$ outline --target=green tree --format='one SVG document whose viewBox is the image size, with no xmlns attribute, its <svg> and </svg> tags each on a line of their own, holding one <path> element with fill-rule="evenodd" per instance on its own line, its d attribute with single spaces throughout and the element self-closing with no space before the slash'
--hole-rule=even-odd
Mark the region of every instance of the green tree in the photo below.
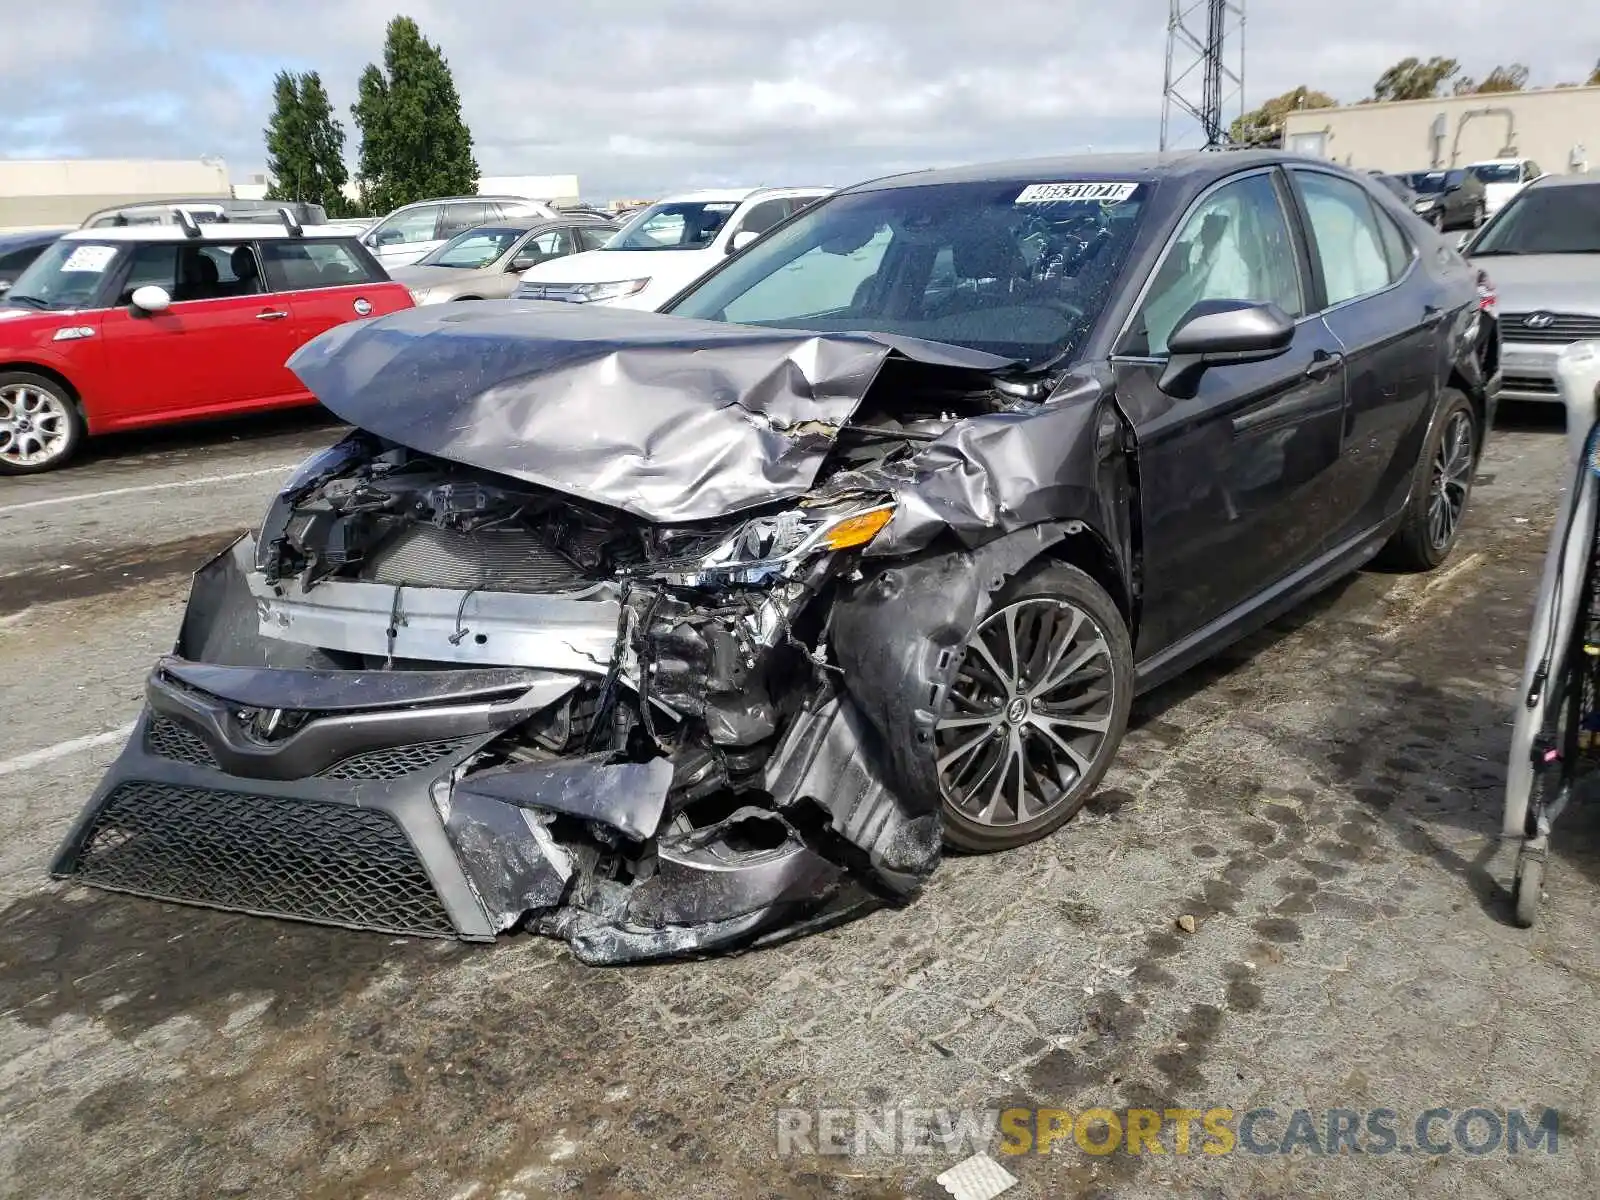
<svg viewBox="0 0 1600 1200">
<path fill-rule="evenodd" d="M 1425 62 L 1414 56 L 1401 60 L 1382 74 L 1374 85 L 1372 100 L 1380 102 L 1425 99 L 1437 96 L 1442 86 L 1456 76 L 1459 71 L 1458 60 L 1434 56 Z"/>
<path fill-rule="evenodd" d="M 1230 139 L 1234 144 L 1244 146 L 1281 146 L 1286 116 L 1291 112 L 1309 109 L 1336 107 L 1337 101 L 1329 95 L 1302 85 L 1267 101 L 1257 108 L 1243 114 L 1233 122 L 1230 128 Z"/>
<path fill-rule="evenodd" d="M 1596 64 L 1586 82 L 1586 86 L 1600 86 L 1600 60 L 1597 60 Z"/>
<path fill-rule="evenodd" d="M 266 195 L 272 199 L 295 200 L 320 204 L 333 216 L 345 215 L 349 207 L 341 190 L 349 177 L 343 158 L 345 131 L 338 121 L 318 73 L 297 74 L 282 71 L 274 79 L 274 111 L 265 132 L 268 171 L 274 182 Z"/>
<path fill-rule="evenodd" d="M 1481 83 L 1469 77 L 1458 77 L 1452 90 L 1456 95 L 1516 92 L 1524 90 L 1530 74 L 1529 67 L 1519 63 L 1514 63 L 1508 66 L 1496 66 Z"/>
<path fill-rule="evenodd" d="M 396 16 L 387 27 L 383 68 L 370 64 L 362 71 L 352 115 L 361 135 L 358 177 L 364 201 L 373 213 L 384 213 L 409 202 L 440 196 L 474 193 L 479 173 L 470 132 L 462 119 L 460 99 L 449 67 L 438 46 L 427 41 L 412 18 Z"/>
</svg>

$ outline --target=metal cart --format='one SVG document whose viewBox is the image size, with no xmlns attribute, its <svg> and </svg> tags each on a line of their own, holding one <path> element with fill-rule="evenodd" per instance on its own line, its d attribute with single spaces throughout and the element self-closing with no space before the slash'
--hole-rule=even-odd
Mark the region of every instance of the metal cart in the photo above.
<svg viewBox="0 0 1600 1200">
<path fill-rule="evenodd" d="M 1565 348 L 1557 362 L 1557 376 L 1567 413 L 1569 482 L 1547 552 L 1515 714 L 1502 835 L 1520 840 L 1513 895 L 1517 924 L 1530 928 L 1535 922 L 1543 893 L 1552 827 L 1587 776 L 1600 768 L 1600 522 L 1600 424 L 1596 424 L 1600 384 L 1600 341 L 1584 341 Z"/>
</svg>

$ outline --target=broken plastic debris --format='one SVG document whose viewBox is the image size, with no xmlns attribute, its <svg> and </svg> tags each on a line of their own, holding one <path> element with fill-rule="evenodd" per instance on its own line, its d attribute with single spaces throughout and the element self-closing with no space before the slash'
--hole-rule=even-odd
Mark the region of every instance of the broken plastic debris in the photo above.
<svg viewBox="0 0 1600 1200">
<path fill-rule="evenodd" d="M 979 1152 L 936 1177 L 936 1182 L 957 1200 L 993 1200 L 1020 1182 L 984 1152 Z"/>
</svg>

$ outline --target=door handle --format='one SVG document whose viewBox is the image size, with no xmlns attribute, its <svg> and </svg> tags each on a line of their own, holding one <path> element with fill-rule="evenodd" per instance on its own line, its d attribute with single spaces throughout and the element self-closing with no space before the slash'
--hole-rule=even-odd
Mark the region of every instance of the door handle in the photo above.
<svg viewBox="0 0 1600 1200">
<path fill-rule="evenodd" d="M 1344 359 L 1343 354 L 1318 351 L 1309 365 L 1305 368 L 1304 375 L 1307 379 L 1318 380 L 1326 379 L 1342 366 Z"/>
<path fill-rule="evenodd" d="M 275 320 L 287 318 L 290 314 L 286 311 L 271 310 L 258 313 L 256 319 L 261 320 Z"/>
</svg>

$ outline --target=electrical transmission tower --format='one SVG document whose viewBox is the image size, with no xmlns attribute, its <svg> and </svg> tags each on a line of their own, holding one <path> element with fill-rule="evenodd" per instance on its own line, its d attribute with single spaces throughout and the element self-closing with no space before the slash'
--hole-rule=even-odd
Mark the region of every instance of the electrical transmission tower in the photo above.
<svg viewBox="0 0 1600 1200">
<path fill-rule="evenodd" d="M 1189 114 L 1201 126 L 1207 148 L 1227 145 L 1228 137 L 1223 112 L 1236 104 L 1242 116 L 1244 91 L 1244 0 L 1170 0 L 1160 147 L 1164 151 L 1180 139 L 1171 128 L 1174 110 Z"/>
</svg>

